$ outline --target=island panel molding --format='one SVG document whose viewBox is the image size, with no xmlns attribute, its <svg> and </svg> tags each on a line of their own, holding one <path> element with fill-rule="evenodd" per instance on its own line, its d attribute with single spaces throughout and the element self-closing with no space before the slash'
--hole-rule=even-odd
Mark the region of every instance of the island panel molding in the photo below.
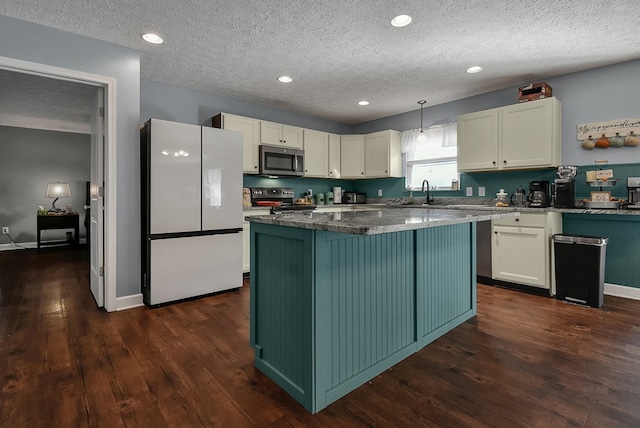
<svg viewBox="0 0 640 428">
<path fill-rule="evenodd" d="M 311 412 L 315 413 L 362 385 L 476 314 L 475 247 L 476 220 L 469 216 L 467 222 L 440 226 L 372 234 L 352 234 L 259 222 L 259 217 L 251 217 L 251 298 L 250 341 L 255 353 L 254 365 Z"/>
</svg>

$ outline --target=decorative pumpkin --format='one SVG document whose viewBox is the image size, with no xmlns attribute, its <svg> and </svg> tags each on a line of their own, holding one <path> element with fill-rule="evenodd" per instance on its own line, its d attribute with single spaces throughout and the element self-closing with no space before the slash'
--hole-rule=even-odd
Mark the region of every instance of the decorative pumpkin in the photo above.
<svg viewBox="0 0 640 428">
<path fill-rule="evenodd" d="M 626 136 L 625 140 L 624 141 L 624 145 L 627 146 L 635 147 L 639 145 L 640 141 L 639 137 L 632 131 L 630 131 L 630 134 Z"/>
<path fill-rule="evenodd" d="M 624 144 L 625 137 L 621 136 L 620 135 L 617 131 L 615 135 L 615 136 L 610 139 L 610 146 L 618 148 L 618 147 L 622 147 Z"/>
<path fill-rule="evenodd" d="M 592 150 L 595 146 L 595 142 L 592 138 L 592 136 L 589 136 L 588 139 L 583 140 L 581 147 L 588 150 Z"/>
<path fill-rule="evenodd" d="M 595 144 L 595 147 L 606 149 L 607 148 L 610 146 L 610 141 L 606 136 L 605 134 L 602 134 L 602 137 L 598 138 L 598 139 Z"/>
</svg>

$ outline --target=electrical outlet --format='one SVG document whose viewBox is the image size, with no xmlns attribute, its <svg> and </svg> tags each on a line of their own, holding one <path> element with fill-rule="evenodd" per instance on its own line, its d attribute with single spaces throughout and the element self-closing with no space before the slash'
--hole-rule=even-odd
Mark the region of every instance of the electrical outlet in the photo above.
<svg viewBox="0 0 640 428">
<path fill-rule="evenodd" d="M 478 187 L 478 196 L 482 196 L 481 197 L 485 196 L 485 187 Z"/>
<path fill-rule="evenodd" d="M 466 196 L 473 196 L 473 187 L 466 187 Z"/>
<path fill-rule="evenodd" d="M 383 191 L 382 193 L 382 189 L 378 189 L 378 197 L 382 197 Z"/>
<path fill-rule="evenodd" d="M 2 227 L 2 234 L 5 235 L 9 235 L 9 227 Z"/>
</svg>

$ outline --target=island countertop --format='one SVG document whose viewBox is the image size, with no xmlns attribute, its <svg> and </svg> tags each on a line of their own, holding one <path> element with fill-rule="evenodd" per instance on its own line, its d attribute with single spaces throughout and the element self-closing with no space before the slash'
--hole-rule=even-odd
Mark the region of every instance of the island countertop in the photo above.
<svg viewBox="0 0 640 428">
<path fill-rule="evenodd" d="M 411 230 L 482 221 L 506 217 L 519 217 L 519 212 L 508 212 L 496 210 L 487 211 L 417 208 L 405 209 L 385 209 L 373 210 L 369 209 L 361 211 L 328 213 L 321 213 L 317 212 L 307 213 L 279 214 L 263 216 L 246 216 L 247 220 L 258 223 L 352 234 L 359 235 L 371 235 Z"/>
</svg>

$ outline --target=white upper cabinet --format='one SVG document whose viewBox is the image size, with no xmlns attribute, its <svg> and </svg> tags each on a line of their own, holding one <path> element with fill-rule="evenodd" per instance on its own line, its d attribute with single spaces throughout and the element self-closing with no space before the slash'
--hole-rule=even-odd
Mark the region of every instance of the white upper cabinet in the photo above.
<svg viewBox="0 0 640 428">
<path fill-rule="evenodd" d="M 501 130 L 502 152 L 500 157 L 503 169 L 514 168 L 543 167 L 560 165 L 561 149 L 561 108 L 560 103 L 555 97 L 508 106 L 501 109 Z"/>
<path fill-rule="evenodd" d="M 244 174 L 258 174 L 259 170 L 259 155 L 260 133 L 260 120 L 239 116 L 223 113 L 213 117 L 213 127 L 240 132 L 244 135 L 242 144 L 243 148 L 243 161 L 242 166 Z"/>
<path fill-rule="evenodd" d="M 518 169 L 541 167 L 554 167 L 561 163 L 561 104 L 555 97 L 544 99 L 458 116 L 458 171 L 472 171 Z"/>
<path fill-rule="evenodd" d="M 329 159 L 328 163 L 329 167 L 328 176 L 331 178 L 341 178 L 341 139 L 340 135 L 333 134 L 329 134 Z"/>
<path fill-rule="evenodd" d="M 365 156 L 365 178 L 391 177 L 402 177 L 402 167 L 400 149 L 400 134 L 398 131 L 386 130 L 366 135 L 365 138 L 364 148 Z"/>
<path fill-rule="evenodd" d="M 498 169 L 498 145 L 499 137 L 498 133 L 499 113 L 498 109 L 492 109 L 458 116 L 457 121 L 457 163 L 459 171 L 474 171 Z"/>
<path fill-rule="evenodd" d="M 263 144 L 275 146 L 285 146 L 302 149 L 303 147 L 303 130 L 302 128 L 265 121 L 260 121 L 260 143 Z"/>
<path fill-rule="evenodd" d="M 304 164 L 305 166 L 304 177 L 315 177 L 324 178 L 329 177 L 329 166 L 329 133 L 305 129 L 304 132 Z"/>
<path fill-rule="evenodd" d="M 364 161 L 365 157 L 365 152 L 364 148 L 365 144 L 365 135 L 341 135 L 340 150 L 341 154 L 340 161 L 341 174 L 342 178 L 350 178 L 352 179 L 365 177 Z"/>
</svg>

